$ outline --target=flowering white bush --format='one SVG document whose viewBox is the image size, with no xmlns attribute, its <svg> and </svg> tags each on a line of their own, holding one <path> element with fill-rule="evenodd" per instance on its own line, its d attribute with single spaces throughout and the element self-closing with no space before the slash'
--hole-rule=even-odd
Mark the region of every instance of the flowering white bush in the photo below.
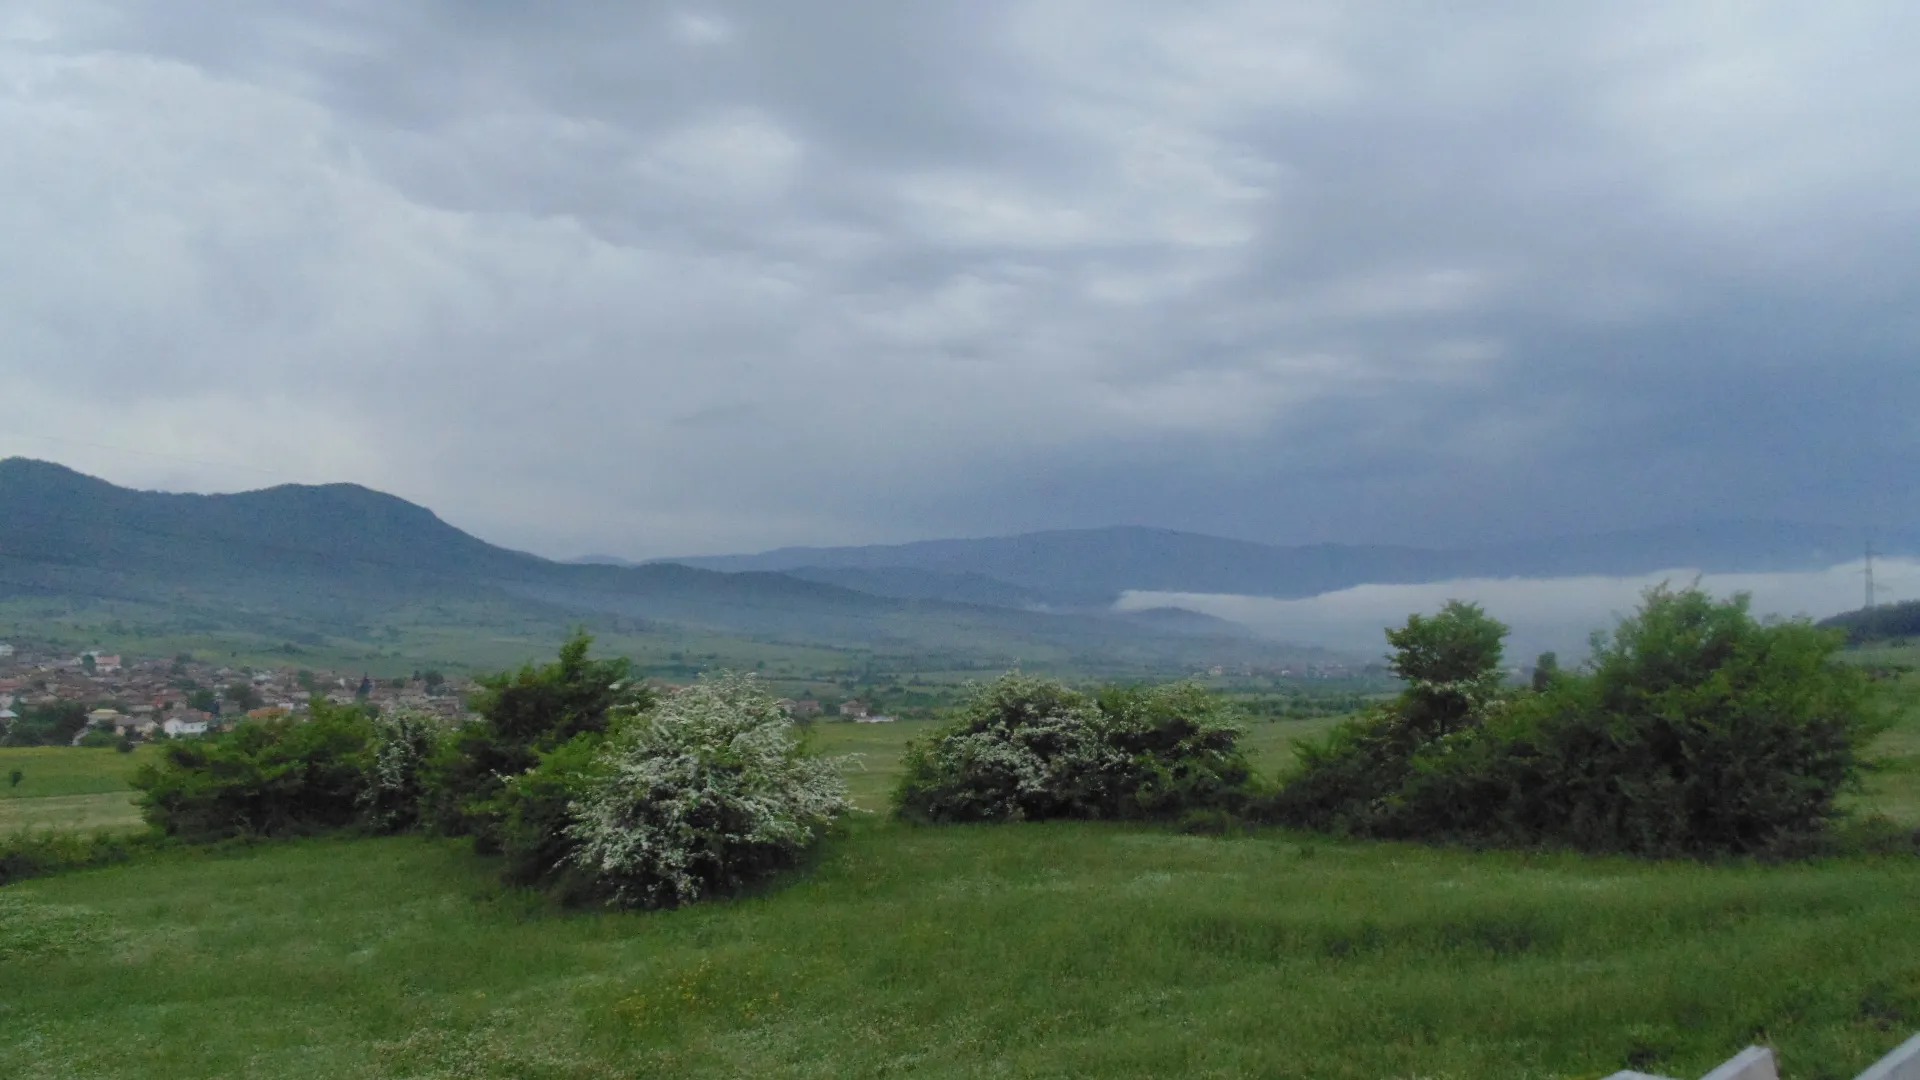
<svg viewBox="0 0 1920 1080">
<path fill-rule="evenodd" d="M 1056 683 L 1014 673 L 978 690 L 954 723 L 909 748 L 895 806 L 902 816 L 923 821 L 1007 821 L 1058 818 L 1131 819 L 1175 817 L 1201 811 L 1236 811 L 1245 800 L 1250 774 L 1237 744 L 1238 732 L 1218 700 L 1192 684 L 1106 691 L 1095 700 Z"/>
<path fill-rule="evenodd" d="M 368 824 L 382 831 L 399 831 L 414 825 L 423 795 L 422 772 L 445 733 L 447 727 L 436 717 L 409 710 L 402 710 L 375 720 L 372 744 L 372 766 L 369 770 L 367 786 L 360 793 L 358 802 Z"/>
<path fill-rule="evenodd" d="M 571 805 L 572 863 L 594 878 L 598 887 L 614 904 L 669 908 L 735 889 L 794 862 L 850 806 L 839 762 L 805 754 L 786 715 L 751 676 L 728 675 L 704 679 L 670 696 L 649 711 L 621 717 L 604 748 L 592 779 Z"/>
</svg>

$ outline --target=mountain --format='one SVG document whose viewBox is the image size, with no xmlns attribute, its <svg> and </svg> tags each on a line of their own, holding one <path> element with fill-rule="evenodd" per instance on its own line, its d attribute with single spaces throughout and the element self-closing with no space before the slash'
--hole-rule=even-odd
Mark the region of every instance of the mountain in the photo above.
<svg viewBox="0 0 1920 1080">
<path fill-rule="evenodd" d="M 680 564 L 725 571 L 915 570 L 979 576 L 1023 588 L 1057 605 L 1104 606 L 1127 590 L 1245 594 L 1297 598 L 1363 583 L 1421 582 L 1448 576 L 1461 564 L 1462 554 L 1400 547 L 1325 544 L 1286 548 L 1170 530 L 1138 527 L 1048 531 L 1001 538 L 923 541 L 899 545 L 835 548 L 787 548 L 756 555 L 676 559 Z"/>
<path fill-rule="evenodd" d="M 1048 593 L 972 572 L 952 573 L 908 567 L 848 568 L 805 566 L 783 571 L 787 576 L 846 588 L 874 595 L 905 599 L 942 601 L 961 604 L 1036 610 L 1051 606 Z"/>
<path fill-rule="evenodd" d="M 1168 632 L 1209 636 L 1248 636 L 1253 633 L 1248 628 L 1221 618 L 1179 607 L 1168 606 L 1136 610 L 1118 616 L 1140 625 L 1149 626 Z"/>
<path fill-rule="evenodd" d="M 765 641 L 966 657 L 986 664 L 1048 658 L 1156 665 L 1248 661 L 1275 655 L 1270 643 L 1254 647 L 1235 633 L 1204 640 L 1111 615 L 1051 615 L 996 606 L 877 595 L 827 581 L 760 570 L 727 572 L 674 564 L 632 566 L 567 564 L 497 547 L 450 526 L 424 507 L 355 485 L 289 485 L 227 496 L 131 491 L 47 462 L 0 460 L 0 596 L 66 597 L 123 602 L 191 616 L 209 626 L 241 625 L 294 637 L 298 631 L 359 635 L 402 612 L 478 604 L 505 614 L 536 612 L 545 618 L 586 617 L 695 629 Z M 978 588 L 1003 600 L 1024 595 L 987 582 Z"/>
<path fill-rule="evenodd" d="M 1329 544 L 1283 547 L 1160 529 L 1129 527 L 1041 532 L 1001 538 L 936 540 L 894 545 L 832 548 L 784 548 L 760 554 L 676 559 L 681 564 L 716 570 L 782 572 L 881 594 L 944 598 L 991 595 L 991 583 L 1021 591 L 1030 603 L 1062 608 L 1104 608 L 1126 591 L 1222 593 L 1296 599 L 1366 584 L 1413 584 L 1467 577 L 1550 577 L 1588 575 L 1637 575 L 1675 568 L 1723 573 L 1822 569 L 1856 556 L 1864 539 L 1856 529 L 1760 521 L 1730 521 L 1532 540 L 1470 550 Z M 1904 534 L 1879 538 L 1888 551 L 1920 553 L 1920 537 Z"/>
</svg>

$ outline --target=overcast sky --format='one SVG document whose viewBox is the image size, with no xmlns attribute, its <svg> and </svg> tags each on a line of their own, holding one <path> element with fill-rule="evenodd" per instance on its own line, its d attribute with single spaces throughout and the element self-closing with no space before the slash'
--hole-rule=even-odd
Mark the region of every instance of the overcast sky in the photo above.
<svg viewBox="0 0 1920 1080">
<path fill-rule="evenodd" d="M 1873 527 L 1913 526 L 1920 395 L 1920 6 L 1897 3 L 1448 3 L 836 0 L 700 4 L 348 0 L 294 4 L 0 0 L 0 452 L 51 458 L 125 484 L 229 491 L 287 481 L 353 480 L 416 500 L 489 539 L 550 554 L 661 555 L 1135 522 L 1281 542 L 1348 540 L 1447 544 L 1708 518 L 1761 517 Z"/>
</svg>

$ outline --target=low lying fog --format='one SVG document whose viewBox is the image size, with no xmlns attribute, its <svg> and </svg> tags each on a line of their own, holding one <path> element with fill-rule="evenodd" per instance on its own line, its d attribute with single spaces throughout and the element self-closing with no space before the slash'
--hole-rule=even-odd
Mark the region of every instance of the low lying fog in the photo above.
<svg viewBox="0 0 1920 1080">
<path fill-rule="evenodd" d="M 1588 636 L 1593 629 L 1609 628 L 1637 606 L 1641 592 L 1664 581 L 1680 587 L 1696 580 L 1715 596 L 1750 592 L 1756 614 L 1822 618 L 1863 605 L 1863 561 L 1856 560 L 1821 571 L 1706 575 L 1683 567 L 1635 577 L 1588 576 L 1544 579 L 1464 579 L 1421 585 L 1365 585 L 1295 601 L 1253 596 L 1135 591 L 1124 595 L 1115 607 L 1124 611 L 1176 606 L 1228 619 L 1271 638 L 1373 655 L 1384 653 L 1383 627 L 1400 624 L 1412 612 L 1433 612 L 1449 599 L 1473 600 L 1514 629 L 1508 641 L 1509 662 L 1524 665 L 1540 650 L 1555 649 L 1566 663 L 1586 655 Z M 1881 603 L 1920 595 L 1920 561 L 1890 558 L 1874 562 Z"/>
</svg>

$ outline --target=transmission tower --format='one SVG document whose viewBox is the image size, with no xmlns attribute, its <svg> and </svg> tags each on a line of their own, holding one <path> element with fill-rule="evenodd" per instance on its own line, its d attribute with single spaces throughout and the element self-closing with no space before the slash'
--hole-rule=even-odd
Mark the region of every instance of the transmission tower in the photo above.
<svg viewBox="0 0 1920 1080">
<path fill-rule="evenodd" d="M 1863 612 L 1870 615 L 1875 605 L 1875 594 L 1876 588 L 1874 580 L 1873 567 L 1874 551 L 1869 541 L 1865 549 L 1864 576 L 1864 595 Z"/>
</svg>

